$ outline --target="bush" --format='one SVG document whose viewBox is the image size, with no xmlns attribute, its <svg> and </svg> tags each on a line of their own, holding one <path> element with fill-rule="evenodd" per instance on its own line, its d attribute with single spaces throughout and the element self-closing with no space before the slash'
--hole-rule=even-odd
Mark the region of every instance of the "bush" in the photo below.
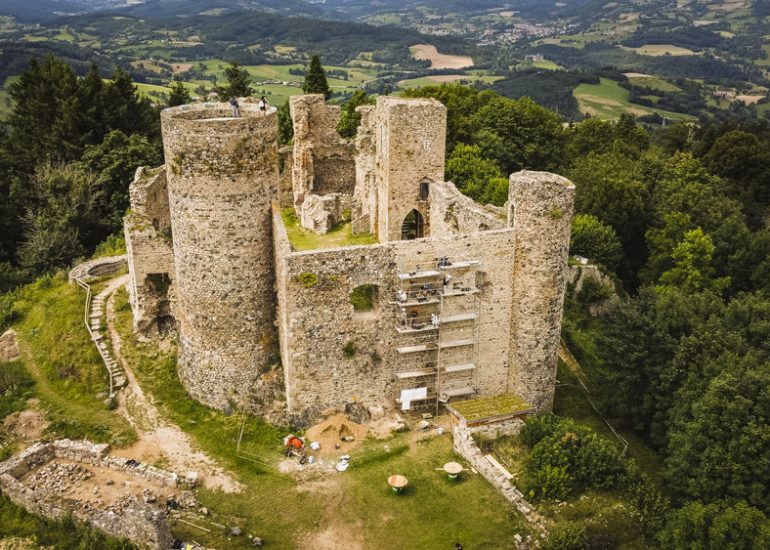
<svg viewBox="0 0 770 550">
<path fill-rule="evenodd" d="M 609 441 L 595 433 L 590 428 L 577 425 L 571 420 L 552 415 L 543 415 L 529 420 L 521 432 L 522 441 L 532 449 L 526 463 L 534 493 L 544 498 L 565 498 L 574 488 L 589 487 L 607 489 L 617 486 L 626 472 L 626 462 L 620 458 L 617 450 Z"/>
<path fill-rule="evenodd" d="M 357 348 L 354 342 L 350 341 L 348 341 L 343 347 L 343 352 L 344 356 L 350 358 L 354 356 L 357 352 Z"/>
<path fill-rule="evenodd" d="M 547 540 L 544 546 L 544 550 L 583 550 L 588 548 L 588 544 L 584 526 L 576 522 L 571 522 L 555 526 L 549 533 Z"/>
</svg>

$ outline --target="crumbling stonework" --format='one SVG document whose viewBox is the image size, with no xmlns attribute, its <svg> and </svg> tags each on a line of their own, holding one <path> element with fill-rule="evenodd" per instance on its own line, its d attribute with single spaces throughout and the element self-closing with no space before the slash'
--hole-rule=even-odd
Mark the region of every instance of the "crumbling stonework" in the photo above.
<svg viewBox="0 0 770 550">
<path fill-rule="evenodd" d="M 139 167 L 129 188 L 132 207 L 124 222 L 124 232 L 131 276 L 128 288 L 129 298 L 134 314 L 133 325 L 136 332 L 146 336 L 156 335 L 161 332 L 164 324 L 171 324 L 173 319 L 171 285 L 174 279 L 174 260 L 171 242 L 171 223 L 169 211 L 166 169 L 162 167 L 154 170 Z"/>
<path fill-rule="evenodd" d="M 86 282 L 96 278 L 112 275 L 125 268 L 127 263 L 127 257 L 124 255 L 96 258 L 79 264 L 68 273 L 68 279 L 71 284 L 76 279 Z"/>
<path fill-rule="evenodd" d="M 14 330 L 9 329 L 0 336 L 0 362 L 7 362 L 14 361 L 20 358 L 20 354 L 17 339 L 17 334 Z"/>
<path fill-rule="evenodd" d="M 394 97 L 380 96 L 374 109 L 362 110 L 361 138 L 357 141 L 361 146 L 356 159 L 361 168 L 356 175 L 362 179 L 356 183 L 363 188 L 356 196 L 354 219 L 369 219 L 369 231 L 381 241 L 401 240 L 402 236 L 402 226 L 408 214 L 413 210 L 419 212 L 424 225 L 420 236 L 430 236 L 430 216 L 428 195 L 431 183 L 444 181 L 446 118 L 446 108 L 438 101 L 431 99 L 405 99 Z"/>
<path fill-rule="evenodd" d="M 173 238 L 168 294 L 179 329 L 181 379 L 194 398 L 223 409 L 235 403 L 263 412 L 278 408 L 264 401 L 277 393 L 280 369 L 272 369 L 276 339 L 279 343 L 286 410 L 293 420 L 310 420 L 322 410 L 355 402 L 369 406 L 400 407 L 402 391 L 423 388 L 428 395 L 412 405 L 433 406 L 469 397 L 516 393 L 540 411 L 552 407 L 574 189 L 569 181 L 552 174 L 523 171 L 511 177 L 508 209 L 474 203 L 444 179 L 446 108 L 435 100 L 380 97 L 376 106 L 361 107 L 362 120 L 354 145 L 343 140 L 336 131 L 339 109 L 325 105 L 321 96 L 303 96 L 290 99 L 295 132 L 290 199 L 288 181 L 279 184 L 276 117 L 242 109 L 242 118 L 232 119 L 227 104 L 186 106 L 164 111 L 162 121 L 167 165 L 151 188 L 163 195 L 160 176 L 165 173 L 166 195 L 143 203 L 148 194 L 132 193 L 132 208 L 141 213 L 147 226 L 149 201 L 168 211 Z M 302 226 L 322 234 L 337 225 L 352 204 L 352 232 L 375 234 L 378 244 L 294 251 L 281 215 L 281 207 L 294 207 Z M 141 283 L 149 269 L 141 265 L 158 244 L 157 234 L 145 238 L 129 215 L 125 228 L 133 243 L 129 255 L 136 317 L 145 315 L 149 289 Z M 334 167 L 337 157 L 355 162 L 355 188 L 349 168 Z"/>
<path fill-rule="evenodd" d="M 342 196 L 352 197 L 356 179 L 353 145 L 342 137 L 336 130 L 340 117 L 340 107 L 326 104 L 322 94 L 311 94 L 289 98 L 294 130 L 294 146 L 292 158 L 292 172 L 294 205 L 300 215 L 302 226 L 317 233 L 326 233 L 328 224 L 335 225 L 342 220 L 342 210 L 331 207 L 332 202 L 340 203 Z"/>
<path fill-rule="evenodd" d="M 80 499 L 62 496 L 62 492 L 92 477 L 94 469 L 117 470 L 130 477 L 146 480 L 159 487 L 177 487 L 178 479 L 176 475 L 147 465 L 140 467 L 131 463 L 126 459 L 109 455 L 109 445 L 92 443 L 85 441 L 58 440 L 50 443 L 38 443 L 0 464 L 0 489 L 14 502 L 35 513 L 54 519 L 58 519 L 71 514 L 78 520 L 86 522 L 111 536 L 128 539 L 142 548 L 167 549 L 172 541 L 165 510 L 165 502 L 148 503 L 137 495 L 125 494 L 104 505 L 99 504 L 99 499 Z"/>
</svg>

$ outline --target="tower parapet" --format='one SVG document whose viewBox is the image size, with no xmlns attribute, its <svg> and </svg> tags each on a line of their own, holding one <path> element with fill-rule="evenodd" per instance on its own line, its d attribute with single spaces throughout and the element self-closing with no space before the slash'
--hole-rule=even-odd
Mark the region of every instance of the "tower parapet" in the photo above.
<svg viewBox="0 0 770 550">
<path fill-rule="evenodd" d="M 231 404 L 247 404 L 249 390 L 272 361 L 276 332 L 273 322 L 275 309 L 271 214 L 271 203 L 278 195 L 278 121 L 275 107 L 263 114 L 254 104 L 242 104 L 239 118 L 232 118 L 228 103 L 208 103 L 182 106 L 164 110 L 161 115 L 174 251 L 176 304 L 175 311 L 179 332 L 179 376 L 190 394 L 208 405 L 223 408 Z"/>
<path fill-rule="evenodd" d="M 522 171 L 510 175 L 508 224 L 514 231 L 514 259 L 509 364 L 509 388 L 524 398 L 539 411 L 551 410 L 553 404 L 558 353 L 564 297 L 575 187 L 568 179 L 551 173 Z"/>
</svg>

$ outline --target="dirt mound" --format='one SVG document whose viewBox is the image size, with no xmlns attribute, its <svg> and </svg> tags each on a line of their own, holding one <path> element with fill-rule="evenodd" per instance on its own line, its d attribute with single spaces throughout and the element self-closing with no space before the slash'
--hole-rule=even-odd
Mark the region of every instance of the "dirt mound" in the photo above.
<svg viewBox="0 0 770 550">
<path fill-rule="evenodd" d="M 340 413 L 332 416 L 308 429 L 305 436 L 307 446 L 312 442 L 318 442 L 321 446 L 320 451 L 309 451 L 320 456 L 337 456 L 348 453 L 358 447 L 367 435 L 368 427 L 351 421 L 345 415 Z M 340 445 L 339 450 L 334 445 Z M 352 437 L 352 440 L 344 440 Z"/>
<path fill-rule="evenodd" d="M 30 408 L 7 416 L 3 421 L 3 425 L 15 440 L 24 444 L 30 444 L 38 441 L 41 437 L 43 432 L 48 425 L 48 422 L 42 412 L 33 408 L 37 405 L 37 400 L 30 400 L 26 403 Z"/>
</svg>

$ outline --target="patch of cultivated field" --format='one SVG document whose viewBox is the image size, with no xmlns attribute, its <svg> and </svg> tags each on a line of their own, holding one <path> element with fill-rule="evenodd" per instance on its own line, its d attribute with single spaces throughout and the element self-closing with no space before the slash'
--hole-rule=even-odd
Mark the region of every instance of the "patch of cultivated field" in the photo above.
<svg viewBox="0 0 770 550">
<path fill-rule="evenodd" d="M 447 82 L 475 82 L 492 83 L 503 78 L 502 76 L 485 76 L 470 74 L 461 75 L 432 75 L 418 78 L 402 80 L 397 83 L 398 87 L 404 89 L 408 89 L 434 85 Z"/>
<path fill-rule="evenodd" d="M 634 104 L 629 101 L 629 91 L 623 88 L 616 82 L 602 77 L 599 84 L 581 84 L 574 90 L 573 94 L 577 99 L 581 112 L 600 119 L 615 119 L 625 112 L 638 116 L 655 113 L 674 119 L 691 119 L 691 116 Z"/>
<path fill-rule="evenodd" d="M 532 64 L 533 67 L 540 68 L 548 70 L 558 70 L 563 68 L 556 63 L 546 59 L 542 59 L 544 60 L 533 61 Z"/>
<path fill-rule="evenodd" d="M 469 56 L 462 56 L 439 53 L 435 46 L 427 44 L 418 44 L 410 47 L 413 57 L 419 60 L 427 60 L 431 61 L 431 69 L 460 69 L 474 66 L 473 58 Z"/>
<path fill-rule="evenodd" d="M 694 51 L 687 48 L 677 46 L 668 44 L 654 44 L 652 45 L 647 45 L 636 48 L 625 48 L 636 52 L 636 54 L 656 57 L 668 55 L 675 56 L 688 56 L 695 55 Z"/>
<path fill-rule="evenodd" d="M 631 73 L 623 73 L 633 85 L 648 87 L 663 92 L 680 92 L 681 88 L 661 78 L 655 76 L 642 73 L 629 72 Z"/>
</svg>

